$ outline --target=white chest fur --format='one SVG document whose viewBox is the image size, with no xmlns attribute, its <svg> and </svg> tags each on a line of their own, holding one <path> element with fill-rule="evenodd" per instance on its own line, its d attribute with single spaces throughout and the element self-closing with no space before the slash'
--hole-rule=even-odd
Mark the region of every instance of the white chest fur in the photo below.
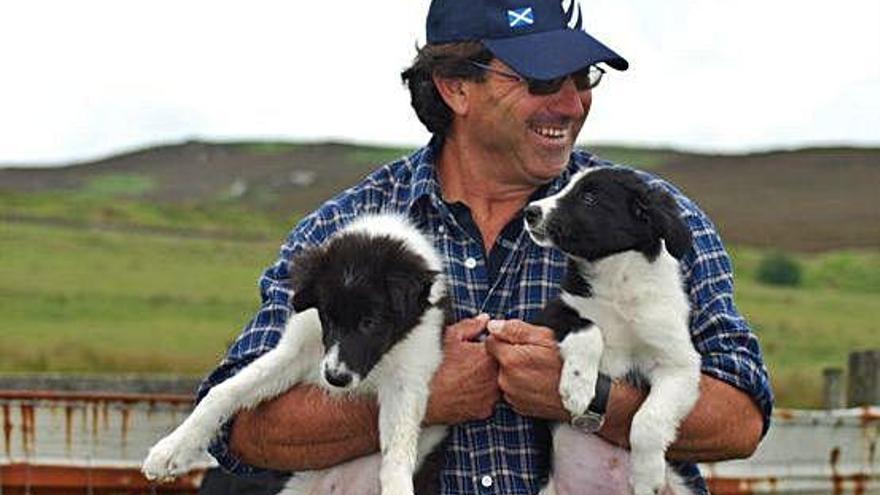
<svg viewBox="0 0 880 495">
<path fill-rule="evenodd" d="M 626 252 L 611 256 L 592 264 L 580 263 L 578 268 L 591 285 L 592 294 L 586 298 L 564 293 L 562 299 L 583 317 L 593 321 L 601 331 L 604 347 L 599 369 L 613 377 L 619 377 L 634 368 L 644 373 L 671 360 L 673 365 L 693 361 L 693 348 L 688 330 L 689 305 L 684 293 L 678 262 L 663 249 L 657 259 L 649 260 L 639 252 Z"/>
</svg>

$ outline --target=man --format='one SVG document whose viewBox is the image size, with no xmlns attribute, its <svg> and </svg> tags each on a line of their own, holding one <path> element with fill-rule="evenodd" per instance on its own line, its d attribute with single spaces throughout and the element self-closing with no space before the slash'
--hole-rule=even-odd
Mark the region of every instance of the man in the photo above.
<svg viewBox="0 0 880 495">
<path fill-rule="evenodd" d="M 441 459 L 441 493 L 537 493 L 548 468 L 539 419 L 570 421 L 557 392 L 561 363 L 551 330 L 527 324 L 556 293 L 566 265 L 560 253 L 533 244 L 524 231 L 521 210 L 529 201 L 557 192 L 574 171 L 600 163 L 595 156 L 572 149 L 591 106 L 593 90 L 603 75 L 599 63 L 624 71 L 628 62 L 579 28 L 580 13 L 576 1 L 536 0 L 521 3 L 498 0 L 433 0 L 427 18 L 427 44 L 404 75 L 418 117 L 434 135 L 429 145 L 407 158 L 381 168 L 304 219 L 290 235 L 277 262 L 260 280 L 263 306 L 201 389 L 200 395 L 276 344 L 289 313 L 291 257 L 305 246 L 320 243 L 357 214 L 384 209 L 404 212 L 433 237 L 446 259 L 456 322 L 445 331 L 443 363 L 432 383 L 426 422 L 453 425 Z M 669 455 L 694 485 L 705 489 L 693 462 L 742 457 L 751 453 L 766 430 L 773 398 L 756 340 L 733 305 L 729 260 L 711 223 L 695 205 L 668 184 L 645 174 L 652 182 L 673 192 L 695 237 L 694 247 L 682 262 L 692 306 L 692 336 L 704 362 L 700 401 L 683 424 Z M 322 391 L 303 385 L 250 411 L 240 412 L 211 450 L 224 467 L 239 474 L 264 470 L 292 471 L 325 468 L 378 450 L 375 401 L 368 399 L 329 399 Z M 600 399 L 607 404 L 604 423 L 597 434 L 614 444 L 626 447 L 630 422 L 645 392 L 619 381 Z M 475 338 L 491 326 L 494 334 L 484 344 Z"/>
</svg>

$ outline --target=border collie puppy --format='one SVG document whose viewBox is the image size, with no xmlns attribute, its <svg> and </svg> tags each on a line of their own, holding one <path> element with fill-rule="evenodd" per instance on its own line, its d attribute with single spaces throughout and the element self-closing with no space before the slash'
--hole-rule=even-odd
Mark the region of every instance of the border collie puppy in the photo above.
<svg viewBox="0 0 880 495">
<path fill-rule="evenodd" d="M 331 393 L 376 394 L 379 406 L 381 464 L 375 460 L 359 463 L 371 466 L 371 479 L 363 493 L 376 493 L 376 470 L 383 495 L 412 495 L 413 475 L 422 456 L 430 451 L 445 437 L 445 427 L 420 428 L 427 404 L 429 382 L 441 360 L 441 337 L 446 319 L 446 292 L 441 260 L 431 242 L 403 217 L 386 213 L 361 216 L 320 246 L 305 250 L 292 261 L 292 314 L 277 347 L 255 360 L 236 375 L 213 388 L 178 428 L 151 448 L 141 470 L 149 480 L 166 480 L 184 474 L 200 459 L 222 425 L 237 412 L 279 395 L 299 383 L 317 384 Z M 348 477 L 345 465 L 324 470 L 293 475 L 284 493 L 331 493 L 321 488 L 328 480 Z"/>
<path fill-rule="evenodd" d="M 599 373 L 615 378 L 635 374 L 647 381 L 651 389 L 632 421 L 629 483 L 636 495 L 652 495 L 662 493 L 691 494 L 665 460 L 666 449 L 675 440 L 678 426 L 692 408 L 699 396 L 700 358 L 691 341 L 689 330 L 689 305 L 680 274 L 679 259 L 689 250 L 692 241 L 689 229 L 679 215 L 675 200 L 666 191 L 651 187 L 628 168 L 601 167 L 578 172 L 559 194 L 531 203 L 525 210 L 526 228 L 537 245 L 559 249 L 568 257 L 568 266 L 560 297 L 547 305 L 538 322 L 554 329 L 564 363 L 559 388 L 561 400 L 574 419 L 585 416 L 601 381 Z M 597 493 L 573 482 L 579 478 L 604 476 L 601 472 L 583 472 L 583 466 L 577 468 L 563 446 L 596 444 L 598 440 L 566 424 L 554 428 L 553 480 L 543 493 Z M 591 456 L 581 450 L 579 457 Z M 586 431 L 595 431 L 601 422 Z M 607 493 L 621 493 L 618 488 Z"/>
</svg>

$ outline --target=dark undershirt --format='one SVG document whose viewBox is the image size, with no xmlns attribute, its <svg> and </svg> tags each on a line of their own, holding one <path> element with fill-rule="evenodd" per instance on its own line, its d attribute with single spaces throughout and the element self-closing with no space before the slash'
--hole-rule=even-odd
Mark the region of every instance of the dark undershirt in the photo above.
<svg viewBox="0 0 880 495">
<path fill-rule="evenodd" d="M 507 223 L 497 237 L 494 244 L 488 253 L 481 233 L 471 214 L 470 208 L 462 202 L 448 203 L 449 209 L 458 224 L 464 229 L 467 234 L 479 244 L 486 262 L 488 281 L 490 287 L 495 284 L 502 265 L 510 253 L 510 249 L 503 244 L 502 240 L 508 240 L 511 244 L 517 239 L 524 227 L 522 210 L 518 211 L 516 215 Z M 527 203 L 545 197 L 549 186 L 545 185 L 537 189 L 529 198 Z"/>
<path fill-rule="evenodd" d="M 488 253 L 484 244 L 482 235 L 473 219 L 469 208 L 463 203 L 457 202 L 449 205 L 450 211 L 459 225 L 464 229 L 467 234 L 479 244 L 486 262 L 488 281 L 489 287 L 494 285 L 503 263 L 509 254 L 510 250 L 503 246 L 502 239 L 515 240 L 523 228 L 522 212 L 520 212 L 504 227 L 497 237 L 494 245 Z"/>
</svg>

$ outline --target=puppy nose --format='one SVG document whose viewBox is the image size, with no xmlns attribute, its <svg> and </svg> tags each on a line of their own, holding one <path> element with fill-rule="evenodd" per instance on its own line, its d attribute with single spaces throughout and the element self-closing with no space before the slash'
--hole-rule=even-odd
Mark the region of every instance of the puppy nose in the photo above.
<svg viewBox="0 0 880 495">
<path fill-rule="evenodd" d="M 524 213 L 525 219 L 529 226 L 535 227 L 540 222 L 542 215 L 541 209 L 537 206 L 532 205 L 524 208 Z"/>
<path fill-rule="evenodd" d="M 328 383 L 336 387 L 343 388 L 347 386 L 352 380 L 352 376 L 348 373 L 342 373 L 327 369 L 324 373 L 325 378 Z"/>
</svg>

